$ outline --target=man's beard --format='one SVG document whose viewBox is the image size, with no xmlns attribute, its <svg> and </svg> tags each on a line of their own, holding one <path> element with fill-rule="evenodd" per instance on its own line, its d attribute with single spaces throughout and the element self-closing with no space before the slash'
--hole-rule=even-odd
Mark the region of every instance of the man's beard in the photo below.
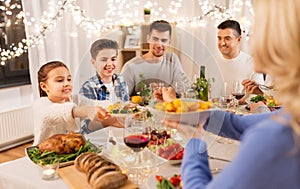
<svg viewBox="0 0 300 189">
<path fill-rule="evenodd" d="M 155 53 L 155 51 L 152 51 L 152 55 L 159 58 L 160 57 L 162 57 L 164 53 L 160 53 L 160 54 Z"/>
</svg>

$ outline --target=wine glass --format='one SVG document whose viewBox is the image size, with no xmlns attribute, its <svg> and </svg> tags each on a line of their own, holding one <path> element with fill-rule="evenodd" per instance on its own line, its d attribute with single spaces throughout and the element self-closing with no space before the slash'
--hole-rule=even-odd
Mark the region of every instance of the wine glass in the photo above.
<svg viewBox="0 0 300 189">
<path fill-rule="evenodd" d="M 221 96 L 219 98 L 219 103 L 221 107 L 221 108 L 225 108 L 227 112 L 228 111 L 232 111 L 230 112 L 235 111 L 231 109 L 234 105 L 234 97 L 231 93 L 230 87 L 229 87 L 227 82 L 224 82 L 223 87 L 221 90 Z"/>
<path fill-rule="evenodd" d="M 145 115 L 141 114 L 130 114 L 126 116 L 123 135 L 125 145 L 131 149 L 132 151 L 131 155 L 133 156 L 134 162 L 131 166 L 131 169 L 130 169 L 128 174 L 132 179 L 135 182 L 139 185 L 142 185 L 144 181 L 144 176 L 142 171 L 143 165 L 143 160 L 142 153 L 143 149 L 147 146 L 150 140 L 150 133 L 148 125 L 146 122 L 146 118 Z"/>
<path fill-rule="evenodd" d="M 233 86 L 232 95 L 236 98 L 234 99 L 239 100 L 244 97 L 245 93 L 245 91 L 243 86 L 241 82 L 239 81 L 235 81 L 233 82 Z"/>
</svg>

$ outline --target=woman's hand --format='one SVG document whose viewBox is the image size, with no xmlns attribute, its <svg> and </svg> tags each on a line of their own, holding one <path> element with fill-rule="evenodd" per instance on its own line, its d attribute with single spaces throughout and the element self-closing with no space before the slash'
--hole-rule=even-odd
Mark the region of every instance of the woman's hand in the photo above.
<svg viewBox="0 0 300 189">
<path fill-rule="evenodd" d="M 192 126 L 186 124 L 182 124 L 177 121 L 165 120 L 162 122 L 168 127 L 175 129 L 184 135 L 186 139 L 193 138 L 197 138 L 202 139 L 205 132 L 205 131 L 202 125 Z"/>
</svg>

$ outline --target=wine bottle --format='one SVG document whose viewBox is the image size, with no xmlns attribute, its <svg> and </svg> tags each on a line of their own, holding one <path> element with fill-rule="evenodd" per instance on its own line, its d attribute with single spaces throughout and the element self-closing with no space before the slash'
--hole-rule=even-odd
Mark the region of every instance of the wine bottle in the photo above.
<svg viewBox="0 0 300 189">
<path fill-rule="evenodd" d="M 204 101 L 208 101 L 208 89 L 209 85 L 207 79 L 205 77 L 205 66 L 201 66 L 200 69 L 200 78 L 197 78 L 196 86 L 196 90 L 198 93 L 198 97 L 199 99 Z"/>
</svg>

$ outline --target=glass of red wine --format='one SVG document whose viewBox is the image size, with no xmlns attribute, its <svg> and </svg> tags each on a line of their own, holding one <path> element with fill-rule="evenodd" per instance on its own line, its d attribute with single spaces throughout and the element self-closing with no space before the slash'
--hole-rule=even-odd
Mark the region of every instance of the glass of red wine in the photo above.
<svg viewBox="0 0 300 189">
<path fill-rule="evenodd" d="M 150 133 L 149 133 L 145 118 L 140 114 L 135 115 L 131 114 L 126 116 L 126 118 L 124 128 L 124 143 L 125 143 L 127 147 L 131 148 L 136 153 L 141 151 L 148 145 L 150 138 Z"/>
<path fill-rule="evenodd" d="M 243 98 L 245 94 L 245 92 L 244 87 L 240 81 L 235 81 L 233 82 L 233 86 L 232 95 L 236 98 L 234 99 L 239 100 Z"/>
<path fill-rule="evenodd" d="M 150 140 L 150 136 L 151 132 L 149 129 L 149 125 L 147 123 L 147 117 L 142 114 L 128 114 L 125 119 L 124 129 L 123 136 L 125 145 L 131 149 L 131 153 L 127 156 L 131 156 L 134 160 L 128 173 L 127 173 L 132 180 L 137 184 L 140 186 L 143 185 L 145 175 L 143 172 L 144 159 L 147 158 L 143 156 L 143 151 L 145 147 L 147 147 L 148 144 Z"/>
</svg>

